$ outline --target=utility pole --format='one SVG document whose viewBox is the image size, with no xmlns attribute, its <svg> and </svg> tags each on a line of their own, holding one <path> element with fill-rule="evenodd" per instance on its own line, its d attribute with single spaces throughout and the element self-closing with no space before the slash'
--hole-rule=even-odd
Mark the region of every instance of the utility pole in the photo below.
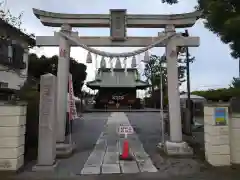
<svg viewBox="0 0 240 180">
<path fill-rule="evenodd" d="M 164 111 L 163 113 L 164 106 L 163 108 L 164 104 L 163 88 L 164 79 L 163 81 L 163 77 L 162 62 L 161 60 L 160 63 L 160 108 L 161 124 L 161 128 L 162 132 L 161 137 L 162 137 L 161 139 L 161 143 L 164 144 L 165 142 L 165 129 L 164 116 Z"/>
<path fill-rule="evenodd" d="M 240 57 L 238 61 L 239 65 L 239 74 L 238 78 L 240 79 Z"/>
<path fill-rule="evenodd" d="M 190 48 L 186 47 L 186 68 L 187 84 L 187 119 L 184 121 L 187 121 L 183 124 L 185 124 L 185 133 L 190 135 L 192 132 L 192 115 L 193 112 L 192 111 L 191 94 L 190 81 L 190 61 L 189 63 L 190 59 L 189 49 Z M 188 30 L 185 30 L 185 34 L 184 32 L 183 36 L 188 37 L 189 37 L 189 35 Z"/>
</svg>

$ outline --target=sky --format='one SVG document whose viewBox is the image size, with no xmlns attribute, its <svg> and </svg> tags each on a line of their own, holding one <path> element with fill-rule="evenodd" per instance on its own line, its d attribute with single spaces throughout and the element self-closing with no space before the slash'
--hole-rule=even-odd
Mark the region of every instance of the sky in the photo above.
<svg viewBox="0 0 240 180">
<path fill-rule="evenodd" d="M 180 0 L 180 3 L 176 5 L 170 5 L 162 4 L 160 0 L 120 0 L 116 1 L 112 0 L 69 0 L 65 1 L 59 0 L 6 0 L 5 4 L 5 8 L 10 10 L 15 16 L 22 12 L 23 12 L 23 26 L 29 33 L 33 33 L 37 36 L 50 36 L 54 34 L 54 30 L 58 32 L 59 28 L 46 27 L 41 24 L 39 20 L 33 15 L 32 8 L 61 13 L 98 14 L 108 14 L 110 9 L 127 9 L 127 14 L 162 14 L 183 13 L 192 12 L 197 4 L 196 0 Z M 231 82 L 232 78 L 238 76 L 238 61 L 232 58 L 230 54 L 230 50 L 228 45 L 222 43 L 218 37 L 204 27 L 203 20 L 198 20 L 194 26 L 188 29 L 191 36 L 200 36 L 200 47 L 194 48 L 190 48 L 191 55 L 195 57 L 196 61 L 192 64 L 190 69 L 191 77 L 191 90 L 201 90 L 225 87 L 228 87 Z M 88 75 L 86 81 L 93 80 L 95 72 L 96 64 L 86 64 L 86 57 L 87 52 L 79 47 L 73 47 L 70 55 L 78 61 L 87 65 L 87 71 Z M 79 35 L 86 36 L 107 36 L 110 34 L 108 28 L 79 28 L 73 30 L 79 32 Z M 143 29 L 128 29 L 127 35 L 132 36 L 147 36 L 152 37 L 157 35 L 157 33 L 163 31 L 163 29 Z M 45 47 L 37 50 L 38 54 L 41 55 L 51 56 L 58 53 L 58 47 Z M 106 47 L 98 49 L 110 52 L 127 52 L 137 48 L 125 48 L 121 47 L 117 48 Z M 149 52 L 156 55 L 162 55 L 164 52 L 164 48 L 154 48 Z M 181 86 L 182 91 L 186 89 L 186 83 Z M 144 65 L 140 63 L 139 68 L 142 71 Z M 144 56 L 140 56 L 136 58 L 139 60 Z M 181 29 L 177 31 L 185 31 Z"/>
</svg>

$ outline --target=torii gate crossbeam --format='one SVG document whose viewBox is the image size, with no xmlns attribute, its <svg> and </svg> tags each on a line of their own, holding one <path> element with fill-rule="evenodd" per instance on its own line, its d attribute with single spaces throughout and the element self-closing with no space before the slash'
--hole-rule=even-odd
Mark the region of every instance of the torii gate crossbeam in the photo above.
<svg viewBox="0 0 240 180">
<path fill-rule="evenodd" d="M 111 24 L 111 16 L 108 14 L 67 14 L 44 11 L 37 9 L 32 9 L 37 18 L 39 18 L 43 25 L 48 26 L 55 27 L 59 27 L 63 24 L 68 24 L 72 27 L 94 27 L 94 28 L 98 27 L 109 28 Z M 182 28 L 191 27 L 195 24 L 196 20 L 201 16 L 201 11 L 196 11 L 189 13 L 181 14 L 161 15 L 157 15 L 131 14 L 133 15 L 127 14 L 125 16 L 126 22 L 126 26 L 130 28 L 164 28 L 168 25 L 173 25 L 177 28 Z M 127 11 L 120 9 L 118 10 L 114 9 L 109 12 L 116 11 Z"/>
</svg>

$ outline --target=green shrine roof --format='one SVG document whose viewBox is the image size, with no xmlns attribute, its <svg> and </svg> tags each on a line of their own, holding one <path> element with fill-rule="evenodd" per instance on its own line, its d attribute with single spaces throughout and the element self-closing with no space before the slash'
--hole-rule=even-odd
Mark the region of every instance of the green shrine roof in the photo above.
<svg viewBox="0 0 240 180">
<path fill-rule="evenodd" d="M 87 87 L 91 88 L 92 89 L 97 89 L 106 87 L 107 88 L 118 88 L 116 87 L 123 88 L 127 88 L 127 87 L 131 88 L 144 89 L 148 87 L 150 85 L 149 84 L 141 80 L 140 81 L 139 74 L 136 68 L 128 68 L 127 73 L 127 75 L 125 72 L 123 68 L 114 68 L 114 72 L 113 76 L 110 68 L 100 68 L 98 71 L 98 73 L 95 80 L 86 83 Z"/>
</svg>

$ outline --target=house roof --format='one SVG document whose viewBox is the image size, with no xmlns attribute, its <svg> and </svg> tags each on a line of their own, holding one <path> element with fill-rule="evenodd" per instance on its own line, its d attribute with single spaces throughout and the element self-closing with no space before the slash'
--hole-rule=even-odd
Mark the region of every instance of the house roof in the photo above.
<svg viewBox="0 0 240 180">
<path fill-rule="evenodd" d="M 112 75 L 110 70 L 112 69 L 108 68 L 105 68 L 103 69 L 99 69 L 98 73 L 95 80 L 93 81 L 87 82 L 87 86 L 92 89 L 107 88 L 115 88 L 119 87 L 119 88 L 123 87 L 124 88 L 128 87 L 131 88 L 144 89 L 148 87 L 150 85 L 149 84 L 145 82 L 140 80 L 136 77 L 137 69 L 135 68 L 128 69 L 127 74 L 125 74 L 124 69 L 120 68 L 118 69 L 114 69 L 114 74 Z"/>
<path fill-rule="evenodd" d="M 11 25 L 2 19 L 0 19 L 0 26 L 6 30 L 8 32 L 17 33 L 20 37 L 21 38 L 25 41 L 31 46 L 35 46 L 36 42 L 35 39 L 28 35 L 24 33 L 19 29 Z"/>
</svg>

